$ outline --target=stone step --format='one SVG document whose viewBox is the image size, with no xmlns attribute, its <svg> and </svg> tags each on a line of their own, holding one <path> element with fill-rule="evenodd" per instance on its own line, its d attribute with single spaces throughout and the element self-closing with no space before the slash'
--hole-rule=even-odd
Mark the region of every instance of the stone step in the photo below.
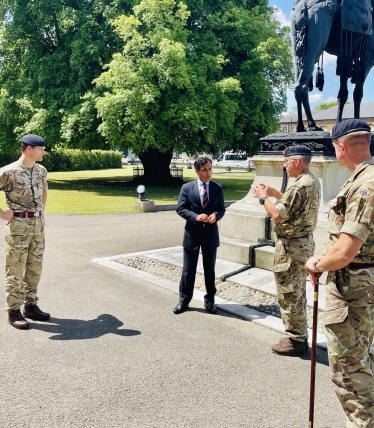
<svg viewBox="0 0 374 428">
<path fill-rule="evenodd" d="M 272 271 L 272 270 L 274 263 L 274 258 L 275 248 L 271 246 L 264 246 L 266 247 L 262 247 L 255 249 L 255 266 L 260 269 L 268 270 Z"/>
<path fill-rule="evenodd" d="M 249 264 L 250 257 L 249 250 L 250 246 L 259 244 L 256 242 L 223 236 L 221 234 L 220 239 L 220 247 L 218 248 L 217 257 L 226 260 L 247 265 Z M 255 248 L 255 266 L 262 269 L 268 270 L 272 270 L 274 258 L 274 247 L 270 246 L 264 246 L 266 247 Z"/>
</svg>

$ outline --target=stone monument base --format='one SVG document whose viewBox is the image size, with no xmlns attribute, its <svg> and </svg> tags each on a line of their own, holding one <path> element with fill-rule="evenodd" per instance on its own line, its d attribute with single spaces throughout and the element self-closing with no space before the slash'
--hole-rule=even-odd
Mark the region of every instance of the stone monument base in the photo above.
<svg viewBox="0 0 374 428">
<path fill-rule="evenodd" d="M 249 189 L 248 193 L 245 198 L 233 204 L 226 210 L 226 214 L 220 222 L 220 246 L 216 257 L 242 264 L 249 264 L 250 246 L 258 244 L 260 238 L 270 238 L 265 234 L 265 223 L 266 211 Z M 319 155 L 312 157 L 310 169 L 315 176 L 321 181 L 321 201 L 318 216 L 318 221 L 314 236 L 316 247 L 316 254 L 321 254 L 323 248 L 324 236 L 329 208 L 328 202 L 336 196 L 341 186 L 350 175 L 349 171 L 345 168 L 340 167 L 335 157 Z M 283 171 L 284 155 L 280 154 L 268 155 L 253 156 L 252 160 L 256 168 L 255 183 L 263 183 L 281 191 L 284 178 Z M 255 249 L 255 266 L 262 269 L 271 270 L 274 257 L 274 249 L 271 245 Z M 271 230 L 270 239 L 276 240 L 275 234 Z M 295 180 L 290 178 L 286 188 Z M 273 227 L 273 219 L 270 223 Z M 276 200 L 271 198 L 274 203 Z"/>
</svg>

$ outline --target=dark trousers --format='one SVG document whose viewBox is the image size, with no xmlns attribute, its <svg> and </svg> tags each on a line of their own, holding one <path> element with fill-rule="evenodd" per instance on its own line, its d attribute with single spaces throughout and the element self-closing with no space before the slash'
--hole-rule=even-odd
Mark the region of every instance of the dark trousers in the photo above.
<svg viewBox="0 0 374 428">
<path fill-rule="evenodd" d="M 183 269 L 179 288 L 180 298 L 180 302 L 185 305 L 188 305 L 193 296 L 197 265 L 199 254 L 199 249 L 193 250 L 184 248 L 183 259 Z M 206 292 L 205 299 L 208 301 L 213 303 L 216 292 L 215 281 L 215 270 L 216 256 L 217 248 L 210 248 L 206 241 L 201 244 L 203 260 L 204 275 Z"/>
</svg>

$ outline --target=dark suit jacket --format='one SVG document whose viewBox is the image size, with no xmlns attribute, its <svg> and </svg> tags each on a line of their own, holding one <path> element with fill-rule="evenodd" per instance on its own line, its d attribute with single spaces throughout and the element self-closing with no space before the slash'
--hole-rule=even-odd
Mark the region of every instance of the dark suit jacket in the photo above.
<svg viewBox="0 0 374 428">
<path fill-rule="evenodd" d="M 196 249 L 200 247 L 203 233 L 203 227 L 205 227 L 210 248 L 217 248 L 219 245 L 219 236 L 217 223 L 225 214 L 224 200 L 222 186 L 214 181 L 209 181 L 209 201 L 207 206 L 203 209 L 201 202 L 198 181 L 197 179 L 192 182 L 187 183 L 182 186 L 176 211 L 182 217 L 186 220 L 183 243 L 183 247 L 187 249 Z M 200 222 L 196 222 L 196 216 L 203 213 L 209 215 L 216 212 L 216 222 L 212 224 Z"/>
</svg>

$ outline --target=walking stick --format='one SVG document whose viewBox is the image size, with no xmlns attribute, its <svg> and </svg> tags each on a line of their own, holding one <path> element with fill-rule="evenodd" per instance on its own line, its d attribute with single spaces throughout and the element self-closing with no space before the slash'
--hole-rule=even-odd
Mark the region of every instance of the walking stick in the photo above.
<svg viewBox="0 0 374 428">
<path fill-rule="evenodd" d="M 314 282 L 314 298 L 313 311 L 312 334 L 311 362 L 310 385 L 310 392 L 309 415 L 309 423 L 308 427 L 313 428 L 314 416 L 314 409 L 315 387 L 315 379 L 316 359 L 317 335 L 318 313 L 318 299 L 319 277 Z"/>
</svg>

